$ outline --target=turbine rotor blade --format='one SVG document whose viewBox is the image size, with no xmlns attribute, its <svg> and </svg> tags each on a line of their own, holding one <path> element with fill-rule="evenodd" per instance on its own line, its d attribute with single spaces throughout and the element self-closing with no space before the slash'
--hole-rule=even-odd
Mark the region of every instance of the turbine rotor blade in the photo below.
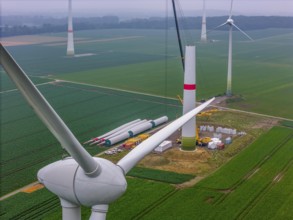
<svg viewBox="0 0 293 220">
<path fill-rule="evenodd" d="M 212 29 L 204 33 L 206 34 L 211 32 L 227 24 L 227 22 L 225 22 Z"/>
<path fill-rule="evenodd" d="M 233 23 L 232 25 L 237 29 L 248 38 L 252 41 L 254 40 L 247 34 L 236 25 Z"/>
<path fill-rule="evenodd" d="M 57 139 L 60 143 L 63 148 L 65 148 L 81 167 L 87 175 L 92 176 L 98 175 L 99 171 L 99 165 L 91 156 L 81 145 L 66 125 L 31 81 L 25 73 L 8 52 L 0 42 L 0 62 L 6 72 L 11 79 L 15 84 L 30 105 L 38 116 Z"/>
<path fill-rule="evenodd" d="M 212 98 L 206 102 L 187 113 L 182 116 L 165 127 L 144 141 L 135 148 L 118 162 L 117 165 L 121 167 L 124 171 L 125 175 L 142 159 L 153 150 L 162 142 L 178 129 L 182 126 L 198 113 L 201 111 L 211 103 L 215 98 Z"/>
<path fill-rule="evenodd" d="M 231 0 L 231 3 L 229 15 L 229 19 L 231 19 L 232 15 L 233 1 L 234 0 Z"/>
</svg>

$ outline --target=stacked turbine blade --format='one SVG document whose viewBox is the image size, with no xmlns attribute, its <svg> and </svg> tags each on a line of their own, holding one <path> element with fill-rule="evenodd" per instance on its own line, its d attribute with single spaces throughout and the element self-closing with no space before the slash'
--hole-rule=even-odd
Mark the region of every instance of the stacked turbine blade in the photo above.
<svg viewBox="0 0 293 220">
<path fill-rule="evenodd" d="M 91 145 L 92 145 L 96 144 L 101 145 L 111 146 L 115 144 L 139 134 L 146 131 L 158 126 L 168 121 L 168 116 L 164 116 L 157 119 L 147 121 L 146 119 L 142 120 L 138 119 L 125 124 L 107 133 L 91 139 L 91 140 L 84 142 Z"/>
</svg>

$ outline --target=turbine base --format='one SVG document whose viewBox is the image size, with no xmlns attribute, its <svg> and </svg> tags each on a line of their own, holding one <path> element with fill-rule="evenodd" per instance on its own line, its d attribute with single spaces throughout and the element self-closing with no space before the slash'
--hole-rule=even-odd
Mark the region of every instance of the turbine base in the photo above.
<svg viewBox="0 0 293 220">
<path fill-rule="evenodd" d="M 196 137 L 182 137 L 182 143 L 181 147 L 182 149 L 187 151 L 191 151 L 195 150 L 196 146 Z"/>
<path fill-rule="evenodd" d="M 75 55 L 74 51 L 67 51 L 67 56 L 74 56 Z"/>
</svg>

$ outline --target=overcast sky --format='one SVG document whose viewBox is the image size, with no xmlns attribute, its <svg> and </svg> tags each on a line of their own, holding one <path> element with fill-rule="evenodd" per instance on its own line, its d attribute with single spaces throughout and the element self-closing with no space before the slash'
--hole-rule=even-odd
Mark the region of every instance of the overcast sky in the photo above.
<svg viewBox="0 0 293 220">
<path fill-rule="evenodd" d="M 130 17 L 139 15 L 143 17 L 154 16 L 165 16 L 166 3 L 170 8 L 171 4 L 171 0 L 73 0 L 73 8 L 75 16 L 94 16 L 115 15 L 124 16 L 128 15 Z M 49 15 L 66 16 L 68 0 L 0 0 L 1 4 L 1 12 L 2 16 L 9 15 L 26 15 L 39 14 Z M 293 0 L 234 0 L 233 11 L 234 15 L 278 15 L 293 16 Z M 206 0 L 207 15 L 223 15 L 229 11 L 231 0 Z M 185 15 L 199 15 L 202 5 L 203 0 L 176 0 L 180 2 L 182 9 Z"/>
</svg>

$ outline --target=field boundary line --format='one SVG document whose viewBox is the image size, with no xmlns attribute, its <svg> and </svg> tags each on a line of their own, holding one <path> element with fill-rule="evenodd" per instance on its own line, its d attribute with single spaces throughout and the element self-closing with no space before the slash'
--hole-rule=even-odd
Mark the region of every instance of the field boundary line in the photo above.
<svg viewBox="0 0 293 220">
<path fill-rule="evenodd" d="M 86 83 L 78 82 L 67 80 L 63 80 L 55 78 L 48 77 L 50 78 L 47 79 L 52 79 L 56 81 L 54 82 L 65 82 L 75 84 L 84 85 L 99 88 L 112 90 L 116 91 L 127 92 L 127 93 L 143 95 L 153 97 L 168 99 L 172 100 L 176 100 L 178 99 L 164 96 L 157 95 L 146 93 L 133 91 L 124 89 L 120 89 L 111 87 L 95 85 L 95 84 Z"/>
<path fill-rule="evenodd" d="M 2 201 L 18 193 L 27 188 L 39 183 L 40 182 L 36 181 L 34 182 L 29 184 L 23 187 L 13 191 L 1 197 L 0 196 L 0 201 Z"/>
<path fill-rule="evenodd" d="M 115 88 L 111 87 L 95 85 L 96 84 L 85 83 L 67 80 L 57 79 L 59 78 L 53 78 L 49 77 L 48 79 L 52 79 L 56 81 L 54 82 L 65 82 L 74 84 L 83 85 L 99 88 L 112 90 L 116 91 L 127 92 L 127 93 L 143 95 L 147 96 L 160 98 L 172 100 L 177 100 L 177 98 L 175 98 L 164 96 L 157 95 L 141 92 L 137 92 L 129 90 Z M 264 114 L 252 112 L 241 110 L 230 108 L 224 107 L 217 105 L 214 104 L 209 106 L 220 108 L 219 109 L 225 110 L 232 111 L 249 114 L 258 116 L 276 119 L 281 120 L 293 121 L 293 119 L 275 116 Z M 202 104 L 199 102 L 197 102 L 197 104 Z"/>
<path fill-rule="evenodd" d="M 175 107 L 180 107 L 180 105 L 178 104 L 168 104 L 162 101 L 163 102 L 157 101 L 148 100 L 141 98 L 134 98 L 132 99 L 144 102 L 152 103 L 161 105 L 165 105 Z M 104 92 L 98 91 L 96 92 L 101 93 L 108 95 L 115 96 L 120 96 L 122 95 L 116 94 L 112 94 L 108 92 Z M 57 85 L 60 86 L 68 88 L 75 88 L 71 86 Z M 81 90 L 85 91 L 89 91 L 90 90 L 80 89 Z M 159 97 L 163 99 L 169 99 L 164 97 L 163 97 Z M 107 89 L 110 90 L 116 91 L 113 89 Z M 151 95 L 144 95 L 147 96 L 153 96 Z M 138 94 L 138 93 L 132 93 L 134 94 Z M 141 94 L 139 94 L 139 95 L 143 95 Z M 177 99 L 173 100 L 176 101 L 176 100 Z M 129 91 L 128 93 L 130 93 Z M 122 97 L 124 97 L 123 95 Z"/>
<path fill-rule="evenodd" d="M 15 89 L 8 90 L 2 91 L 1 90 L 0 94 L 9 93 L 10 92 L 19 91 L 17 88 Z M 34 85 L 36 86 L 41 86 L 45 85 L 50 84 L 53 82 L 51 81 L 52 82 L 48 82 L 37 84 Z"/>
<path fill-rule="evenodd" d="M 237 109 L 229 108 L 215 105 L 211 105 L 209 106 L 218 107 L 220 109 L 231 111 L 243 113 L 259 116 L 264 117 L 276 119 L 280 120 L 284 120 L 293 122 L 293 119 L 285 118 L 276 116 L 268 115 L 259 113 L 251 112 Z"/>
</svg>

